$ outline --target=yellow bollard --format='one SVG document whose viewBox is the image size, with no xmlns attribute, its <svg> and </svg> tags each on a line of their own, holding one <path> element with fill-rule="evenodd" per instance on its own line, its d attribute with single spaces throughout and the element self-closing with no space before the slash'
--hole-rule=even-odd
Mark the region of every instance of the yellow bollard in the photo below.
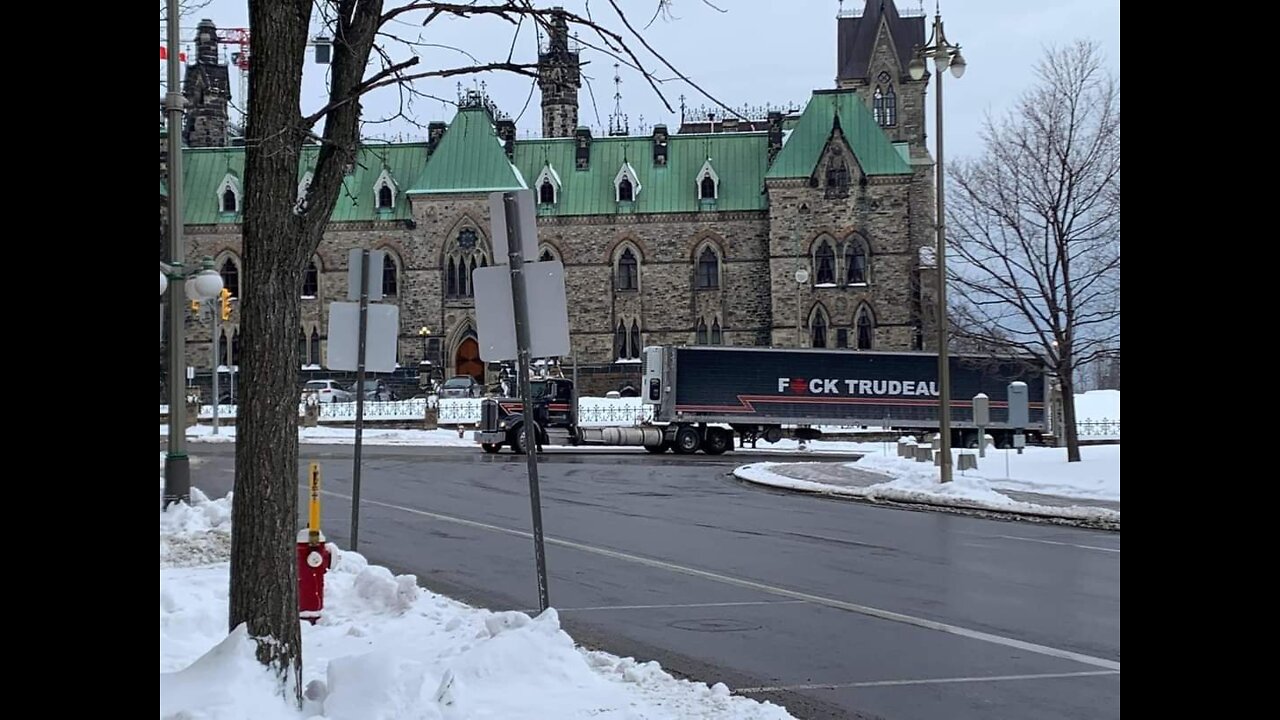
<svg viewBox="0 0 1280 720">
<path fill-rule="evenodd" d="M 309 488 L 310 492 L 308 537 L 310 544 L 315 545 L 320 543 L 320 468 L 318 463 L 312 462 L 309 466 Z"/>
</svg>

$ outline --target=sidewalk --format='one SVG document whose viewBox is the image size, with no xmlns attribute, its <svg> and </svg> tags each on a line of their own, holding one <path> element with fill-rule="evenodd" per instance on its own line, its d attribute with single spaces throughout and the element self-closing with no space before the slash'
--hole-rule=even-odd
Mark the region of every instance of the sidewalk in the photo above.
<svg viewBox="0 0 1280 720">
<path fill-rule="evenodd" d="M 1120 520 L 1120 501 L 1095 497 L 1079 497 L 1027 489 L 1037 485 L 1024 479 L 984 477 L 973 471 L 962 473 L 957 470 L 951 483 L 942 486 L 938 481 L 936 466 L 880 456 L 868 456 L 859 462 L 757 463 L 741 466 L 734 471 L 735 476 L 747 482 L 794 491 L 841 496 L 877 501 L 917 504 L 959 509 L 989 511 L 1072 521 L 1118 529 Z M 1063 484 L 1044 486 L 1062 493 Z"/>
</svg>

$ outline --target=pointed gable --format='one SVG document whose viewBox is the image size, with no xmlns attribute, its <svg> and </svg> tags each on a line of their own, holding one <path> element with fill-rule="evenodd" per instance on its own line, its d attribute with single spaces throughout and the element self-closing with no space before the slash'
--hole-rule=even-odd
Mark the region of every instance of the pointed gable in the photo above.
<svg viewBox="0 0 1280 720">
<path fill-rule="evenodd" d="M 505 154 L 502 144 L 496 134 L 489 114 L 484 108 L 462 108 L 455 116 L 409 192 L 415 194 L 470 192 L 487 192 L 525 188 L 524 180 Z"/>
<path fill-rule="evenodd" d="M 819 91 L 814 93 L 799 120 L 766 174 L 766 179 L 809 177 L 813 175 L 837 123 L 864 173 L 868 175 L 910 174 L 911 169 L 875 121 L 863 100 L 853 90 Z"/>
</svg>

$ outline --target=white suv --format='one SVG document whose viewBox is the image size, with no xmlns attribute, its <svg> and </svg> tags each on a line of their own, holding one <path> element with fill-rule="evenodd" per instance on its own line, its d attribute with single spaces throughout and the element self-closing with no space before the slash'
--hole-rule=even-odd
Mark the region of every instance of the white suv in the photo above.
<svg viewBox="0 0 1280 720">
<path fill-rule="evenodd" d="M 336 380 L 311 380 L 306 383 L 303 390 L 304 402 L 306 394 L 315 394 L 320 403 L 344 402 L 350 402 L 354 399 L 350 392 L 340 387 Z"/>
</svg>

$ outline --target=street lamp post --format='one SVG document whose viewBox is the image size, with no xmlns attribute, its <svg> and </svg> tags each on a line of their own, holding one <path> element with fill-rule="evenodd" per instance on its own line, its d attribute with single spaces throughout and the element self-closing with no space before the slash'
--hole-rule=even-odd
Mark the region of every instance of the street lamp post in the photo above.
<svg viewBox="0 0 1280 720">
<path fill-rule="evenodd" d="M 165 468 L 165 504 L 188 501 L 190 491 L 189 460 L 185 448 L 186 415 L 184 378 L 185 374 L 185 326 L 183 294 L 194 300 L 210 300 L 219 294 L 223 286 L 222 277 L 213 268 L 212 258 L 204 257 L 201 271 L 185 274 L 180 259 L 184 256 L 179 249 L 172 253 L 177 260 L 171 264 L 161 263 L 161 294 L 169 290 L 170 331 L 168 339 L 169 429 Z M 186 280 L 182 285 L 168 280 Z M 171 189 L 169 202 L 173 202 L 174 195 Z"/>
<path fill-rule="evenodd" d="M 933 58 L 937 70 L 935 143 L 936 148 L 936 238 L 938 354 L 939 362 L 940 482 L 945 483 L 952 481 L 951 434 L 951 408 L 948 339 L 948 314 L 946 300 L 946 254 L 943 146 L 943 75 L 948 68 L 957 79 L 964 74 L 966 63 L 960 52 L 960 46 L 949 43 L 945 37 L 940 13 L 935 13 L 930 41 L 923 47 L 917 47 L 908 67 L 909 74 L 915 80 L 921 80 L 926 74 L 926 58 Z"/>
<path fill-rule="evenodd" d="M 802 267 L 795 271 L 794 278 L 796 282 L 797 296 L 797 310 L 796 314 L 797 318 L 796 329 L 796 347 L 799 348 L 803 347 L 801 294 L 802 287 L 809 281 L 809 272 L 806 268 Z"/>
</svg>

